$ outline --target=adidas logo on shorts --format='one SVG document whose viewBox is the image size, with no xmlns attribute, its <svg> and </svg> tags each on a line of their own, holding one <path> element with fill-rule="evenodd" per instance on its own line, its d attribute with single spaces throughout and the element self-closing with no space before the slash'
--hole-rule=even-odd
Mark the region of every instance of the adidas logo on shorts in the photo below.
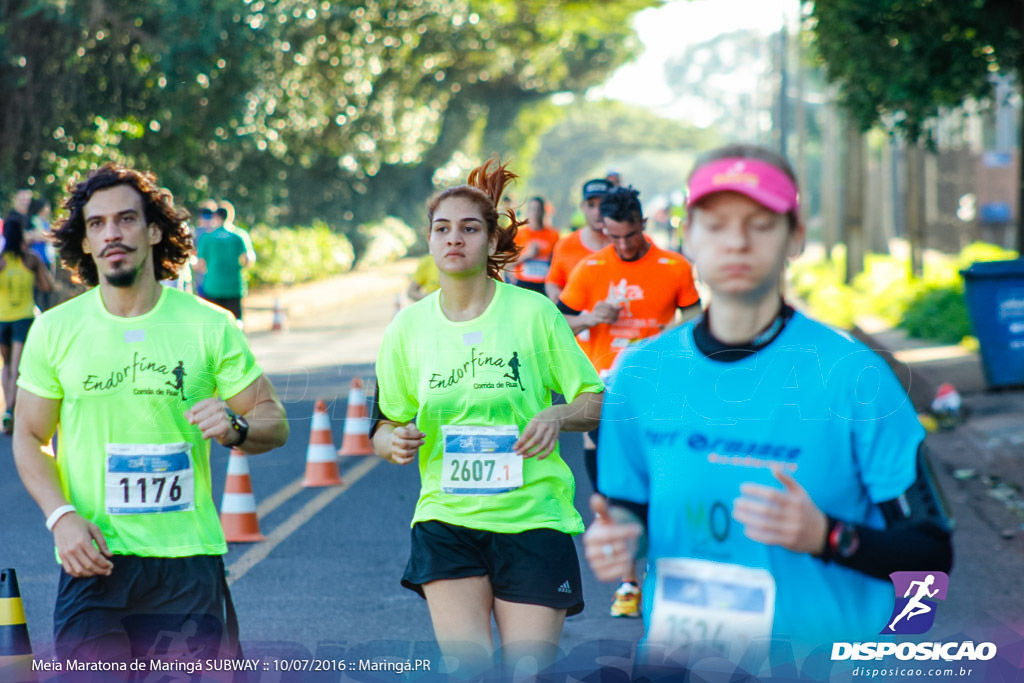
<svg viewBox="0 0 1024 683">
<path fill-rule="evenodd" d="M 572 592 L 569 581 L 567 579 L 557 590 L 562 593 L 570 593 Z"/>
</svg>

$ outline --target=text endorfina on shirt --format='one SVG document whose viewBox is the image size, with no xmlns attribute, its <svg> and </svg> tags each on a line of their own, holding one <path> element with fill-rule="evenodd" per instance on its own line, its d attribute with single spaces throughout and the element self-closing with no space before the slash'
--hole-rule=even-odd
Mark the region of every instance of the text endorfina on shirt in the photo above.
<svg viewBox="0 0 1024 683">
<path fill-rule="evenodd" d="M 575 482 L 557 447 L 546 459 L 528 458 L 522 462 L 523 487 L 493 495 L 467 495 L 444 492 L 442 426 L 514 426 L 520 433 L 535 415 L 551 405 L 551 390 L 563 394 L 569 402 L 584 392 L 600 393 L 604 387 L 576 342 L 564 318 L 544 295 L 497 282 L 494 297 L 479 318 L 455 323 L 446 318 L 440 307 L 440 291 L 398 312 L 385 333 L 377 363 L 379 409 L 391 420 L 402 422 L 414 420 L 427 437 L 418 457 L 422 485 L 413 522 L 436 520 L 460 526 L 502 533 L 515 533 L 538 528 L 550 528 L 574 535 L 583 531 L 582 519 L 573 506 Z"/>
<path fill-rule="evenodd" d="M 137 317 L 118 317 L 107 312 L 97 287 L 39 316 L 30 330 L 20 368 L 19 387 L 43 398 L 60 400 L 57 464 L 62 490 L 83 517 L 98 525 L 113 553 L 163 557 L 224 554 L 228 551 L 210 488 L 210 443 L 183 415 L 196 402 L 217 395 L 226 399 L 245 389 L 262 374 L 231 314 L 184 292 L 164 287 L 154 310 Z"/>
</svg>

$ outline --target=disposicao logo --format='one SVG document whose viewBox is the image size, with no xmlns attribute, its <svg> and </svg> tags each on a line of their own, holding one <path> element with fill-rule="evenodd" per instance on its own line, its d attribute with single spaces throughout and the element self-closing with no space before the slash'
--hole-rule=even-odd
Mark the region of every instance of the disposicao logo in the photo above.
<svg viewBox="0 0 1024 683">
<path fill-rule="evenodd" d="M 931 628 L 934 622 L 937 604 L 934 600 L 945 600 L 949 582 L 948 575 L 940 571 L 922 572 L 903 571 L 890 574 L 890 578 L 894 586 L 896 597 L 893 610 L 887 625 L 880 633 L 885 635 L 896 634 L 908 635 L 925 633 Z"/>
<path fill-rule="evenodd" d="M 890 578 L 896 591 L 893 610 L 881 635 L 916 635 L 926 633 L 934 624 L 937 600 L 945 600 L 949 582 L 948 574 L 938 571 L 916 572 L 905 571 L 891 573 Z M 831 660 L 878 660 L 889 655 L 901 660 L 986 661 L 995 657 L 997 653 L 996 644 L 989 642 L 975 643 L 971 641 L 959 642 L 873 642 L 833 643 Z"/>
</svg>

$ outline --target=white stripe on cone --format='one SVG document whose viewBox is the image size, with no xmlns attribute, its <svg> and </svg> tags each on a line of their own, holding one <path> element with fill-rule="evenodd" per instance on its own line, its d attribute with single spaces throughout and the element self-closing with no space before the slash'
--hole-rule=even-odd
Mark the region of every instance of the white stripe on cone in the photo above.
<svg viewBox="0 0 1024 683">
<path fill-rule="evenodd" d="M 255 513 L 256 507 L 254 494 L 250 493 L 232 493 L 224 492 L 222 500 L 221 513 Z"/>
<path fill-rule="evenodd" d="M 307 462 L 323 462 L 334 461 L 336 458 L 335 450 L 332 445 L 322 444 L 311 444 L 308 449 L 307 454 Z"/>
<path fill-rule="evenodd" d="M 245 457 L 241 457 L 234 455 L 230 455 L 228 464 L 227 475 L 248 475 L 250 472 L 247 461 Z"/>
<path fill-rule="evenodd" d="M 326 412 L 313 412 L 311 429 L 315 431 L 330 430 L 330 418 Z"/>
<path fill-rule="evenodd" d="M 369 435 L 370 419 L 367 417 L 350 417 L 345 420 L 343 431 L 344 434 L 358 434 Z"/>
</svg>

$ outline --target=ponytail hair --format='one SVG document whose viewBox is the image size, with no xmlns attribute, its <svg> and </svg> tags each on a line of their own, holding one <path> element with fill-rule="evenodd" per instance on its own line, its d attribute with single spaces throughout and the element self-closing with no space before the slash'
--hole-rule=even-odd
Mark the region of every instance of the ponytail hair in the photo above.
<svg viewBox="0 0 1024 683">
<path fill-rule="evenodd" d="M 520 221 L 512 208 L 506 208 L 503 213 L 499 213 L 499 209 L 505 189 L 518 176 L 507 169 L 507 162 L 502 164 L 499 156 L 486 161 L 480 166 L 471 171 L 466 184 L 460 185 L 443 190 L 434 196 L 428 203 L 428 234 L 432 225 L 434 215 L 439 205 L 443 200 L 454 197 L 463 197 L 475 203 L 480 209 L 486 226 L 488 239 L 496 238 L 496 246 L 494 254 L 489 255 L 487 263 L 487 276 L 501 280 L 501 273 L 511 264 L 518 260 L 522 249 L 514 243 L 518 228 L 526 221 Z M 503 227 L 499 222 L 500 217 L 506 218 L 506 223 Z"/>
</svg>

